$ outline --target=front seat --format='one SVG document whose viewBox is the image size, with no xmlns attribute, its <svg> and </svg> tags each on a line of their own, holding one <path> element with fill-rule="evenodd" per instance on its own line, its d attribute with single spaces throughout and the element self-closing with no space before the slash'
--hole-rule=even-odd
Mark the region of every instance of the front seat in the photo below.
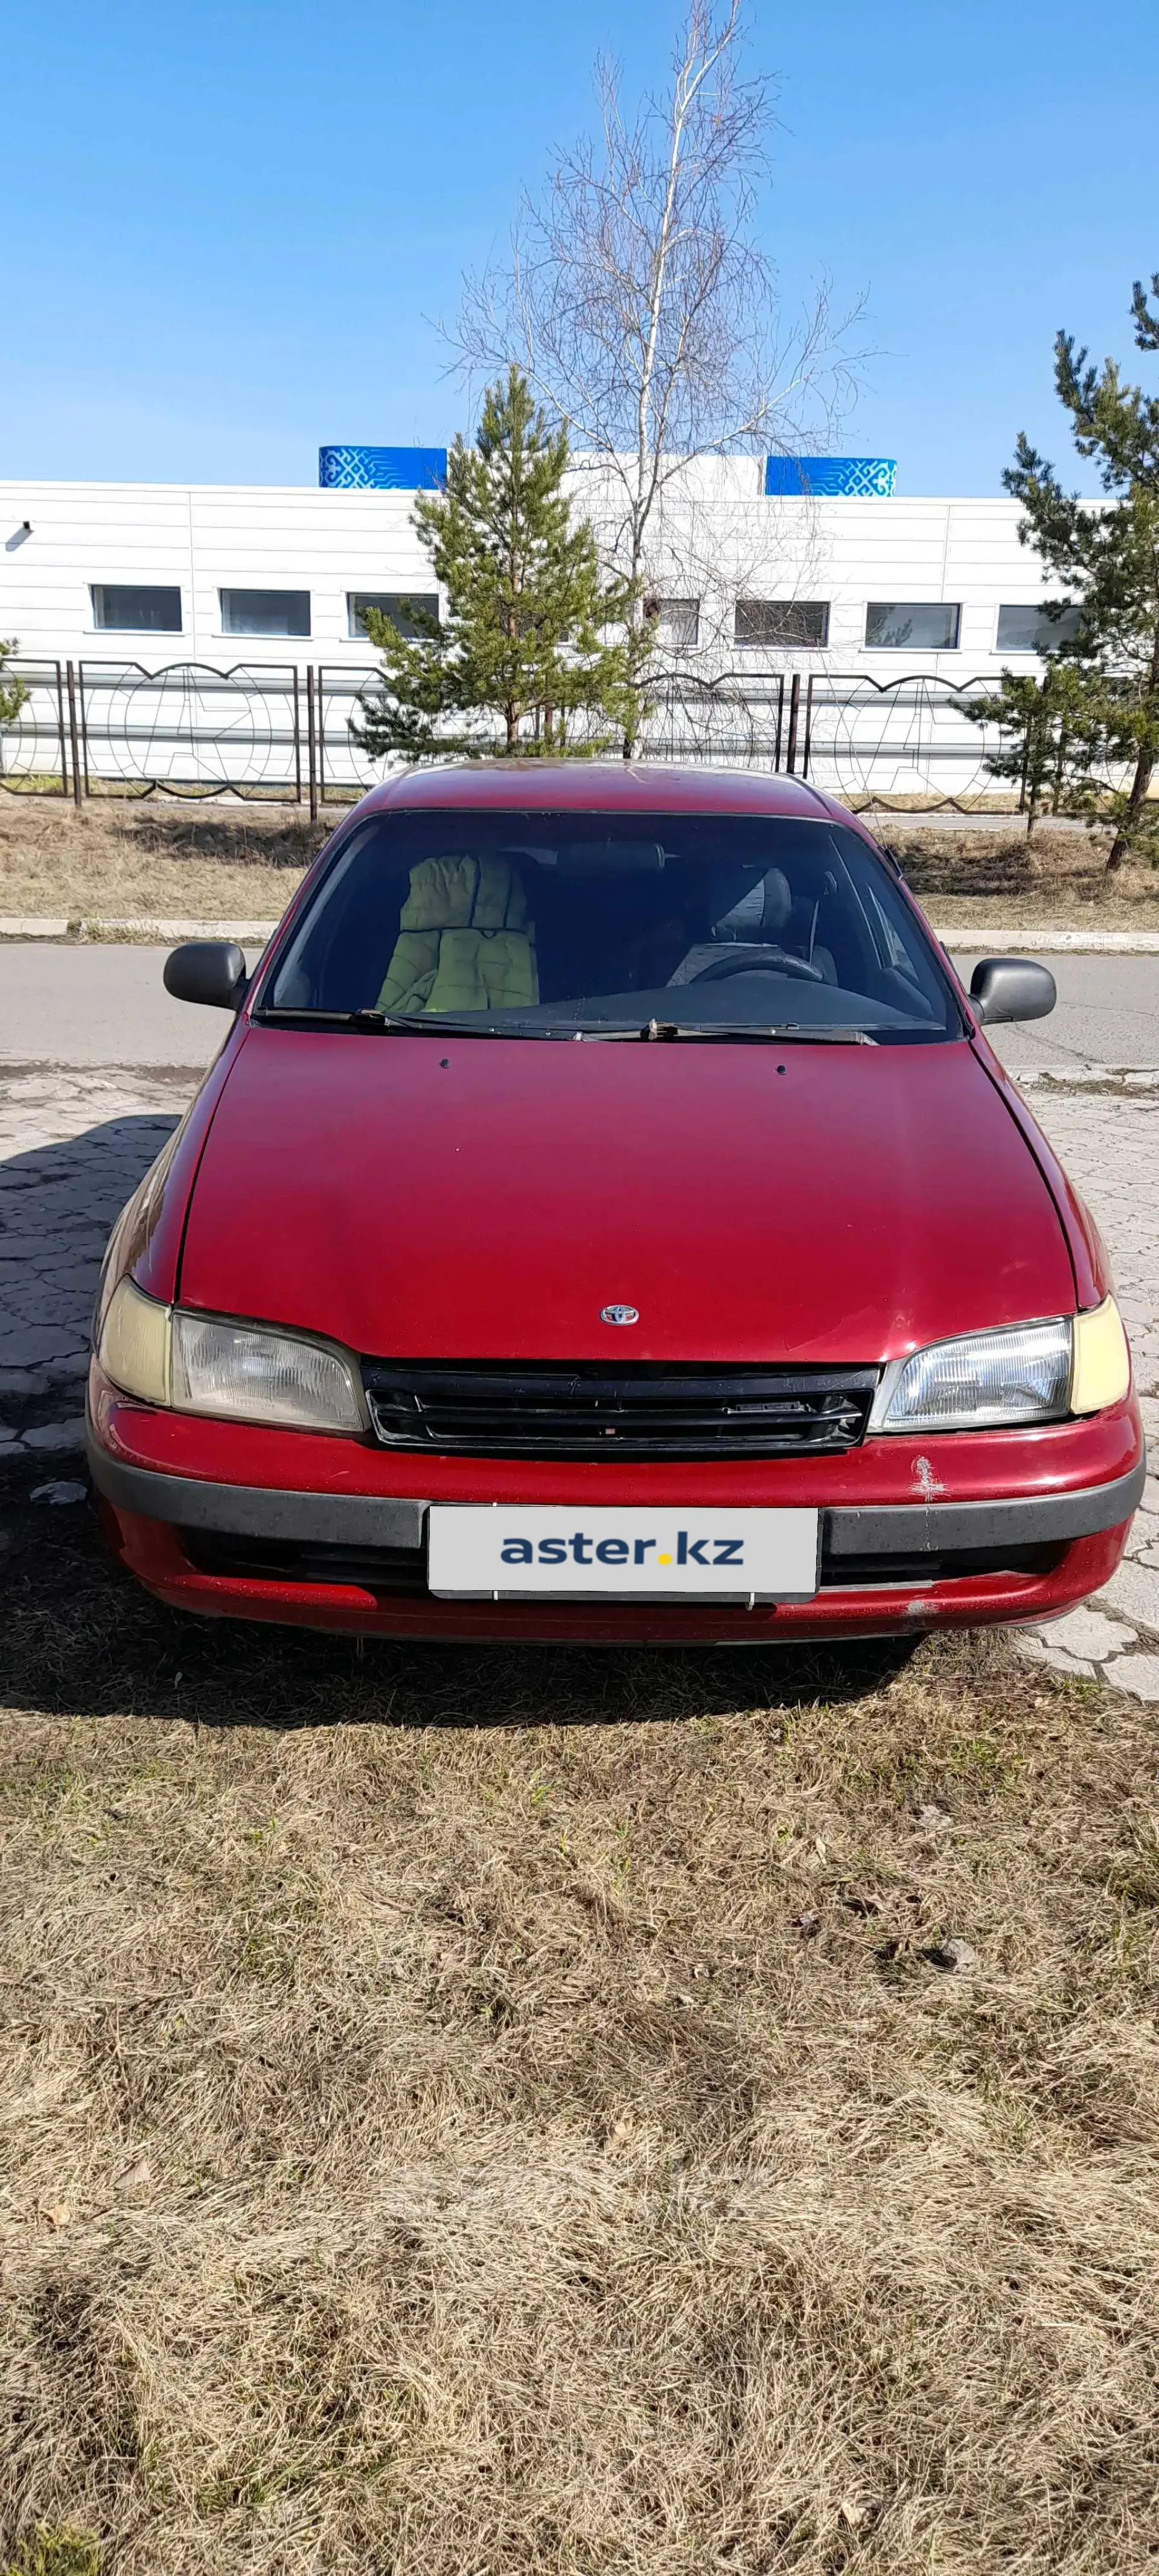
<svg viewBox="0 0 1159 2576">
<path fill-rule="evenodd" d="M 771 867 L 717 923 L 714 937 L 749 944 L 764 942 L 781 947 L 815 966 L 828 984 L 837 984 L 836 964 L 829 948 L 815 944 L 816 905 L 805 898 L 795 900 L 788 880 L 781 868 Z"/>
<path fill-rule="evenodd" d="M 793 906 L 791 888 L 782 870 L 775 867 L 768 870 L 715 924 L 715 939 L 753 945 L 762 941 L 785 945 L 784 934 L 789 927 Z"/>
<path fill-rule="evenodd" d="M 399 933 L 378 999 L 380 1010 L 403 1013 L 480 1011 L 534 1006 L 539 1000 L 534 925 L 528 921 L 526 894 L 521 873 L 502 858 L 433 858 L 417 863 L 410 871 L 410 889 L 399 916 Z"/>
</svg>

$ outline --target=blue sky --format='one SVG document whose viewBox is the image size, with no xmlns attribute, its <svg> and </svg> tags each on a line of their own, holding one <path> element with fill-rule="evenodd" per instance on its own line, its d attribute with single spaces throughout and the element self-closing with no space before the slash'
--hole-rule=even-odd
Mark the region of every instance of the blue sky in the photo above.
<svg viewBox="0 0 1159 2576">
<path fill-rule="evenodd" d="M 464 411 L 433 322 L 456 307 L 460 271 L 501 249 L 520 184 L 536 187 L 551 154 L 590 120 L 592 56 L 601 47 L 620 55 L 630 88 L 662 76 L 681 0 L 592 1 L 569 10 L 525 0 L 297 0 L 56 0 L 46 18 L 23 0 L 0 0 L 0 240 L 4 241 L 5 325 L 0 363 L 0 475 L 313 483 L 321 441 L 443 442 Z M 841 447 L 897 456 L 901 492 L 995 492 L 1019 426 L 1072 467 L 1051 385 L 1050 344 L 1059 323 L 1153 376 L 1157 365 L 1133 352 L 1126 314 L 1132 276 L 1159 267 L 1159 12 L 1153 0 L 974 1 L 969 9 L 940 0 L 834 0 L 789 11 L 751 0 L 750 62 L 779 74 L 781 125 L 760 227 L 790 309 L 826 269 L 838 302 L 866 290 L 874 355 Z"/>
</svg>

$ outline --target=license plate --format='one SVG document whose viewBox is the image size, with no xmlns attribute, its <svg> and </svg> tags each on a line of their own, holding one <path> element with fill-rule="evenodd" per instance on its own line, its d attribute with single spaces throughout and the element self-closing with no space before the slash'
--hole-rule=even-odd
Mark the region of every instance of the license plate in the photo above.
<svg viewBox="0 0 1159 2576">
<path fill-rule="evenodd" d="M 665 1598 L 793 1601 L 812 1598 L 818 1588 L 819 1514 L 815 1508 L 618 1508 L 575 1505 L 532 1507 L 505 1505 L 431 1506 L 428 1518 L 428 1585 L 433 1594 L 451 1598 Z"/>
</svg>

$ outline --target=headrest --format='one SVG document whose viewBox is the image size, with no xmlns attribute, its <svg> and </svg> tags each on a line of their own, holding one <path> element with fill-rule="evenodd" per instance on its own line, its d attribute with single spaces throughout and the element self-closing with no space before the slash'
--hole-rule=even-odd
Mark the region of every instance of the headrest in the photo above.
<svg viewBox="0 0 1159 2576">
<path fill-rule="evenodd" d="M 409 892 L 399 915 L 401 931 L 439 932 L 469 928 L 484 931 L 525 928 L 527 908 L 522 876 L 506 859 L 487 857 L 481 861 L 470 858 L 430 858 L 411 867 Z"/>
<path fill-rule="evenodd" d="M 792 907 L 792 895 L 788 880 L 781 869 L 774 867 L 767 871 L 719 921 L 716 927 L 731 931 L 738 940 L 753 939 L 783 931 L 789 923 Z"/>
</svg>

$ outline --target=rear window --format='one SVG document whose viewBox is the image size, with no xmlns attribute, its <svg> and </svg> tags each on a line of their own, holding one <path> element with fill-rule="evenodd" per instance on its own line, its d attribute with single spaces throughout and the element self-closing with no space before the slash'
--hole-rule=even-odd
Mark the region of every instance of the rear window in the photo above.
<svg viewBox="0 0 1159 2576">
<path fill-rule="evenodd" d="M 259 1007 L 307 1014 L 381 1011 L 437 1026 L 459 1020 L 477 1033 L 553 1035 L 677 1024 L 683 1028 L 847 1030 L 900 1041 L 939 1041 L 962 1034 L 952 983 L 885 866 L 860 836 L 839 826 L 779 818 L 423 809 L 374 816 L 352 830 L 264 978 Z"/>
</svg>

